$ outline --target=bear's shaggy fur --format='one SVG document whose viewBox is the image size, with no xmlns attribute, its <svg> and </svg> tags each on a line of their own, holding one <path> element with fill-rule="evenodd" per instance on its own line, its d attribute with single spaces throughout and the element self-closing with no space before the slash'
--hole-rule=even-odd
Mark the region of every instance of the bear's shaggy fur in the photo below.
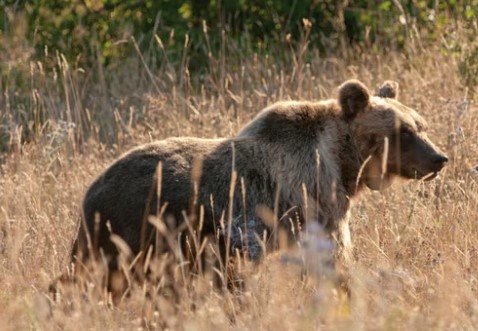
<svg viewBox="0 0 478 331">
<path fill-rule="evenodd" d="M 116 268 L 117 246 L 110 239 L 111 233 L 121 238 L 135 255 L 154 245 L 158 239 L 147 216 L 160 214 L 171 229 L 183 228 L 195 231 L 201 230 L 201 236 L 229 234 L 231 239 L 225 240 L 232 249 L 247 250 L 250 258 L 255 259 L 262 255 L 254 231 L 261 238 L 267 228 L 267 234 L 277 234 L 277 228 L 283 228 L 290 234 L 301 224 L 317 220 L 330 235 L 337 239 L 342 249 L 350 245 L 347 216 L 352 199 L 366 186 L 374 190 L 389 186 L 394 176 L 419 179 L 430 173 L 432 178 L 441 170 L 447 160 L 426 137 L 426 122 L 416 112 L 397 101 L 398 84 L 386 81 L 374 96 L 360 81 L 350 80 L 339 86 L 338 99 L 314 102 L 302 101 L 278 102 L 264 109 L 234 137 L 226 139 L 172 138 L 137 147 L 120 158 L 95 180 L 86 193 L 83 206 L 83 219 L 73 253 L 83 259 L 99 253 L 108 260 L 111 268 Z M 161 174 L 159 183 L 156 174 Z"/>
</svg>

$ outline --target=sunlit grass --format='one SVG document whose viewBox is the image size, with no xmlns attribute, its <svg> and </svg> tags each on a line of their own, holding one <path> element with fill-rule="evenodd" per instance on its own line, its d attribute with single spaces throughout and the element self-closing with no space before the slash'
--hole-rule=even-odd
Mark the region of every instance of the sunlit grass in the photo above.
<svg viewBox="0 0 478 331">
<path fill-rule="evenodd" d="M 39 329 L 147 329 L 244 330 L 314 330 L 318 329 L 377 330 L 472 330 L 478 323 L 477 277 L 478 273 L 478 184 L 471 168 L 478 163 L 478 108 L 467 100 L 467 94 L 459 79 L 456 59 L 430 46 L 409 50 L 407 54 L 387 51 L 380 55 L 363 53 L 351 57 L 323 58 L 310 51 L 307 64 L 275 63 L 273 56 L 248 58 L 238 67 L 224 62 L 222 81 L 217 85 L 217 76 L 204 79 L 204 85 L 189 84 L 185 69 L 162 68 L 160 72 L 145 73 L 144 63 L 129 65 L 112 77 L 108 88 L 110 99 L 92 100 L 97 95 L 80 92 L 101 85 L 74 77 L 88 74 L 71 68 L 59 58 L 61 84 L 50 90 L 41 80 L 49 81 L 51 73 L 40 71 L 41 63 L 32 64 L 32 76 L 40 82 L 31 89 L 36 101 L 30 105 L 39 109 L 48 121 L 37 126 L 30 142 L 21 144 L 19 123 L 11 122 L 11 152 L 4 156 L 0 180 L 0 330 Z M 161 295 L 149 296 L 155 284 L 132 288 L 129 296 L 116 306 L 111 306 L 108 295 L 97 288 L 74 289 L 55 303 L 48 298 L 47 285 L 68 267 L 70 249 L 78 225 L 81 199 L 88 185 L 111 161 L 131 147 L 155 139 L 184 135 L 207 137 L 231 136 L 262 108 L 274 101 L 288 99 L 321 99 L 335 96 L 337 86 L 348 78 L 358 78 L 372 88 L 388 78 L 400 82 L 402 103 L 412 106 L 428 120 L 431 138 L 451 159 L 441 176 L 430 182 L 406 182 L 397 184 L 383 194 L 367 192 L 354 208 L 351 227 L 355 251 L 350 300 L 327 278 L 315 273 L 304 276 L 294 257 L 295 253 L 274 252 L 258 267 L 245 263 L 241 274 L 247 286 L 243 293 L 222 293 L 213 289 L 210 278 L 200 277 L 180 287 L 181 299 L 178 303 Z M 9 113 L 19 105 L 10 104 Z M 156 88 L 148 88 L 154 79 Z"/>
</svg>

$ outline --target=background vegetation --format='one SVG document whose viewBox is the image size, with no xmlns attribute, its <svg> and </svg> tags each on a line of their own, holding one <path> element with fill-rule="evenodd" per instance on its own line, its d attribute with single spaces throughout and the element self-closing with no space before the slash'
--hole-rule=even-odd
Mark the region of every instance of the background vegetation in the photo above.
<svg viewBox="0 0 478 331">
<path fill-rule="evenodd" d="M 272 1 L 94 1 L 0 1 L 0 329 L 155 329 L 167 327 L 174 329 L 344 329 L 359 330 L 422 329 L 473 330 L 478 323 L 477 277 L 478 241 L 477 135 L 478 110 L 474 102 L 478 80 L 477 1 Z M 64 270 L 78 220 L 79 207 L 85 188 L 113 159 L 132 146 L 155 139 L 178 135 L 212 137 L 233 135 L 264 106 L 281 99 L 321 99 L 335 96 L 336 87 L 348 78 L 358 78 L 373 88 L 386 79 L 396 79 L 401 85 L 401 101 L 417 109 L 430 123 L 430 136 L 451 158 L 445 172 L 431 183 L 411 182 L 396 186 L 382 194 L 368 192 L 353 210 L 352 234 L 356 249 L 351 301 L 345 300 L 320 272 L 301 279 L 297 265 L 284 263 L 282 252 L 271 256 L 256 270 L 246 264 L 242 273 L 249 289 L 239 297 L 212 291 L 207 277 L 199 278 L 183 289 L 183 300 L 178 306 L 159 295 L 146 299 L 157 284 L 132 289 L 132 297 L 116 307 L 109 306 L 109 297 L 94 283 L 85 291 L 77 289 L 55 303 L 46 298 L 46 289 L 51 280 Z M 307 251 L 286 252 L 287 260 L 307 256 Z"/>
<path fill-rule="evenodd" d="M 10 150 L 12 136 L 20 134 L 23 140 L 31 140 L 49 119 L 62 119 L 79 127 L 77 140 L 81 142 L 92 134 L 91 127 L 96 126 L 99 140 L 114 144 L 117 134 L 112 126 L 115 112 L 123 119 L 133 110 L 136 119 L 142 120 L 141 111 L 147 104 L 144 94 L 174 85 L 181 91 L 186 84 L 191 94 L 203 88 L 215 90 L 223 102 L 227 101 L 226 86 L 228 78 L 224 70 L 226 66 L 238 73 L 252 57 L 268 57 L 278 73 L 293 68 L 289 65 L 296 61 L 298 72 L 292 77 L 301 85 L 302 73 L 312 56 L 324 57 L 333 56 L 347 58 L 363 52 L 378 54 L 393 50 L 406 54 L 408 47 L 427 47 L 431 44 L 440 46 L 437 50 L 457 57 L 459 62 L 457 69 L 463 84 L 473 92 L 478 82 L 478 66 L 477 25 L 478 1 L 391 1 L 349 0 L 334 1 L 298 0 L 234 1 L 200 0 L 196 1 L 79 0 L 65 1 L 40 0 L 29 1 L 2 1 L 0 13 L 0 107 L 4 110 L 0 118 L 0 151 Z M 62 92 L 62 99 L 54 98 L 51 92 L 49 101 L 36 98 L 42 90 Z M 140 73 L 136 82 L 129 79 L 132 71 Z M 464 35 L 457 36 L 457 26 Z M 116 84 L 120 81 L 128 80 L 127 84 Z M 303 24 L 304 17 L 311 25 Z M 68 90 L 73 84 L 77 90 Z M 37 96 L 31 91 L 39 91 Z"/>
</svg>

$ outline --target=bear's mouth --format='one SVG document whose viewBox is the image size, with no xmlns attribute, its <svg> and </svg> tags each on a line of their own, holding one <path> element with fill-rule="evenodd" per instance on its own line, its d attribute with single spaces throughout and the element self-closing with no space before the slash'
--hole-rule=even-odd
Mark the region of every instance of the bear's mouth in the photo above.
<svg viewBox="0 0 478 331">
<path fill-rule="evenodd" d="M 435 179 L 438 175 L 440 173 L 436 172 L 432 172 L 422 177 L 422 180 L 427 181 L 429 181 Z"/>
<path fill-rule="evenodd" d="M 439 172 L 437 171 L 426 172 L 422 172 L 416 169 L 414 169 L 413 171 L 414 175 L 410 177 L 417 180 L 430 181 L 434 179 L 438 176 Z"/>
</svg>

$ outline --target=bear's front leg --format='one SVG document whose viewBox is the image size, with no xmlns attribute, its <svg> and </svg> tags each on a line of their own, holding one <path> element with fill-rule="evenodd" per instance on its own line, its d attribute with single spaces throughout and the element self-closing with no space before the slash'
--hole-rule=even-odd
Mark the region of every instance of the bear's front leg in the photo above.
<svg viewBox="0 0 478 331">
<path fill-rule="evenodd" d="M 350 214 L 348 211 L 346 215 L 338 224 L 334 236 L 337 242 L 337 249 L 335 259 L 335 267 L 337 275 L 337 280 L 340 286 L 343 290 L 350 298 L 351 292 L 350 285 L 351 277 L 350 272 L 353 261 L 353 246 L 351 238 L 349 224 Z"/>
<path fill-rule="evenodd" d="M 344 268 L 348 266 L 352 263 L 353 259 L 353 244 L 352 244 L 350 231 L 349 222 L 350 217 L 348 212 L 345 217 L 345 218 L 340 221 L 338 225 L 336 233 L 336 237 L 338 248 L 338 253 L 337 251 L 338 259 L 344 264 Z"/>
</svg>

